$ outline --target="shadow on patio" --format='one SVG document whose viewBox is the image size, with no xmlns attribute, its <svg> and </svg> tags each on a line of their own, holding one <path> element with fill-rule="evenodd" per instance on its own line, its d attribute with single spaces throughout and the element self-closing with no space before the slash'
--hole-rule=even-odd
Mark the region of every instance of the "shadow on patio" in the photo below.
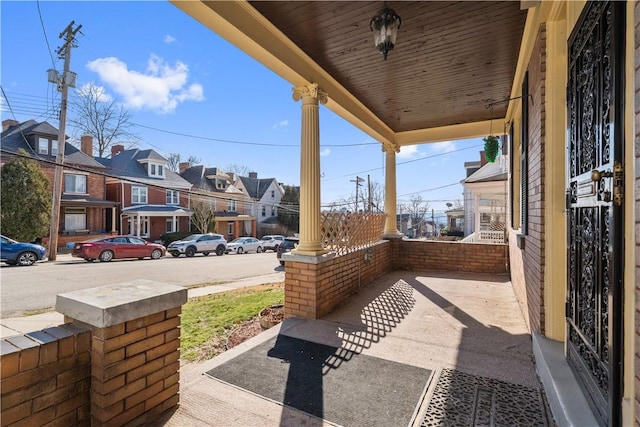
<svg viewBox="0 0 640 427">
<path fill-rule="evenodd" d="M 489 423 L 497 425 L 546 425 L 548 421 L 531 349 L 531 340 L 507 276 L 451 273 L 392 272 L 375 281 L 320 320 L 290 319 L 214 359 L 182 373 L 181 406 L 164 424 L 170 426 L 198 425 L 307 426 L 334 425 L 475 425 Z"/>
</svg>

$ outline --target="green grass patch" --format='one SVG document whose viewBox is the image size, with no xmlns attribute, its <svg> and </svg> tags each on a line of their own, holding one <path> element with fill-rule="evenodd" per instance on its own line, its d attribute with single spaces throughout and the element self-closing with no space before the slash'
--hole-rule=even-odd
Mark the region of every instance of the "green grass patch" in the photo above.
<svg viewBox="0 0 640 427">
<path fill-rule="evenodd" d="M 251 288 L 215 294 L 191 299 L 182 307 L 181 324 L 181 357 L 188 361 L 201 360 L 213 357 L 223 351 L 226 343 L 226 338 L 234 327 L 257 316 L 263 308 L 276 304 L 282 304 L 284 300 L 284 291 L 282 283 Z"/>
</svg>

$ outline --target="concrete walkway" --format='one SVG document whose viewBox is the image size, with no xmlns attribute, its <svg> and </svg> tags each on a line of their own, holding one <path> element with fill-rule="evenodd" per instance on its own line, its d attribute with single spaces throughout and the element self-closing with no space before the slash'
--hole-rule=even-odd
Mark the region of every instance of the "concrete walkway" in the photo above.
<svg viewBox="0 0 640 427">
<path fill-rule="evenodd" d="M 484 401 L 493 403 L 499 425 L 551 425 L 534 364 L 531 339 L 508 278 L 454 273 L 445 274 L 392 272 L 379 279 L 321 320 L 291 319 L 204 363 L 183 366 L 181 372 L 180 406 L 175 412 L 166 416 L 161 423 L 167 426 L 317 426 L 334 425 L 330 420 L 320 419 L 262 396 L 208 376 L 206 372 L 226 362 L 233 363 L 235 357 L 251 350 L 279 334 L 433 371 L 432 377 L 426 380 L 428 389 L 414 415 L 412 425 L 460 425 L 461 417 L 469 417 L 470 426 L 484 424 L 479 419 L 482 391 L 494 394 Z M 469 397 L 472 414 L 461 414 L 462 407 L 456 403 Z M 367 387 L 368 378 L 362 376 L 360 384 L 352 385 L 354 391 Z M 470 379 L 479 384 L 469 392 L 455 389 L 468 387 Z M 464 384 L 456 387 L 454 375 L 463 376 Z M 523 418 L 532 415 L 535 420 Z"/>
</svg>

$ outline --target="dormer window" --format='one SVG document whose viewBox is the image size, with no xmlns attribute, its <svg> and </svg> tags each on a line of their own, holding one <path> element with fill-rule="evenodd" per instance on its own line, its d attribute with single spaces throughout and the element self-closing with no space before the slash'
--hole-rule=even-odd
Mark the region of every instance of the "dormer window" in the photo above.
<svg viewBox="0 0 640 427">
<path fill-rule="evenodd" d="M 155 177 L 164 178 L 164 168 L 162 164 L 153 163 L 149 163 L 148 166 L 148 172 L 150 177 Z"/>
<path fill-rule="evenodd" d="M 42 154 L 47 155 L 49 154 L 49 140 L 45 138 L 40 137 L 39 139 L 38 137 L 38 154 Z"/>
</svg>

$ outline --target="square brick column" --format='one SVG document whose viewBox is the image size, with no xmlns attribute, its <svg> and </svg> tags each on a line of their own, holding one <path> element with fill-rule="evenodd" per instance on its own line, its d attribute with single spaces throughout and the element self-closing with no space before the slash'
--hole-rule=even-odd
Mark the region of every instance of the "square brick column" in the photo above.
<svg viewBox="0 0 640 427">
<path fill-rule="evenodd" d="M 187 300 L 187 288 L 144 280 L 128 282 L 57 295 L 56 310 L 65 315 L 65 322 L 79 322 L 91 326 L 91 424 L 95 426 L 110 425 L 141 424 L 151 422 L 164 412 L 179 403 L 179 373 L 180 319 L 181 307 Z"/>
</svg>

